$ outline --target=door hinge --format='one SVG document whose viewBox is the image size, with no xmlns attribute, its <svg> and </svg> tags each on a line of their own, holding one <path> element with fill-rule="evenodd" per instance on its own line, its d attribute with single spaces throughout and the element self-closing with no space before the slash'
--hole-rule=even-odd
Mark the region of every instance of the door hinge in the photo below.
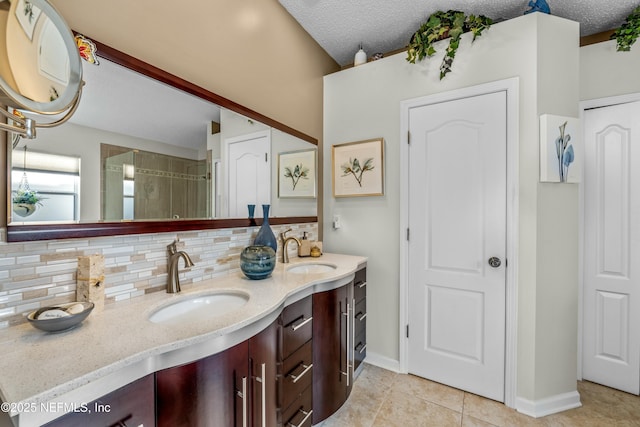
<svg viewBox="0 0 640 427">
<path fill-rule="evenodd" d="M 406 337 L 409 338 L 409 326 L 407 323 L 406 328 Z"/>
<path fill-rule="evenodd" d="M 407 133 L 407 143 L 410 145 L 411 140 L 410 135 L 411 135 L 409 130 Z"/>
<path fill-rule="evenodd" d="M 406 233 L 406 240 L 409 241 L 410 239 L 410 230 L 411 229 L 407 228 Z"/>
<path fill-rule="evenodd" d="M 268 153 L 265 152 L 265 162 L 268 162 Z"/>
</svg>

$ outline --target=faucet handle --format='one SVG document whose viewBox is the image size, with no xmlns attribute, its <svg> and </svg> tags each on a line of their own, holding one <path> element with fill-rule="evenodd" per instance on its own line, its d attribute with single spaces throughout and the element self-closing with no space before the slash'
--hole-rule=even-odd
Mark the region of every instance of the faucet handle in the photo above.
<svg viewBox="0 0 640 427">
<path fill-rule="evenodd" d="M 293 230 L 291 229 L 293 228 L 289 228 L 289 229 L 284 231 L 280 233 L 281 238 L 283 241 L 286 240 L 287 237 L 286 234 L 287 233 Z"/>
<path fill-rule="evenodd" d="M 175 239 L 172 243 L 167 246 L 167 249 L 171 255 L 174 255 L 177 251 L 177 245 L 176 247 L 177 242 Z"/>
</svg>

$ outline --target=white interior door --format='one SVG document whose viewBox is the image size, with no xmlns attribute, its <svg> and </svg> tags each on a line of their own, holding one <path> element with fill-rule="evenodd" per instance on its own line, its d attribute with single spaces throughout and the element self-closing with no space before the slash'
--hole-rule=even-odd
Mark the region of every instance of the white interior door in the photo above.
<svg viewBox="0 0 640 427">
<path fill-rule="evenodd" d="M 640 102 L 635 102 L 588 110 L 584 114 L 585 143 L 584 194 L 584 261 L 583 378 L 592 381 L 635 394 L 640 393 L 640 135 Z"/>
<path fill-rule="evenodd" d="M 506 162 L 506 90 L 493 93 L 413 108 L 409 112 L 410 145 L 409 160 L 409 302 L 409 327 L 408 372 L 500 401 L 504 401 L 505 344 Z"/>
<path fill-rule="evenodd" d="M 228 179 L 229 189 L 228 193 L 229 207 L 229 217 L 244 217 L 248 215 L 247 204 L 254 204 L 258 207 L 256 212 L 260 212 L 260 204 L 270 204 L 271 185 L 270 162 L 270 140 L 268 132 L 259 132 L 253 134 L 230 138 L 226 141 L 228 153 Z"/>
</svg>

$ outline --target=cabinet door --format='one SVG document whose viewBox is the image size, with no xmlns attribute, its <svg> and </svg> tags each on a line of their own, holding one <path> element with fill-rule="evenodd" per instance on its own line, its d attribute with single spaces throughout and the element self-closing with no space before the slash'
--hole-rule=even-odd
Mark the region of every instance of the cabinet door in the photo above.
<svg viewBox="0 0 640 427">
<path fill-rule="evenodd" d="M 225 351 L 192 363 L 156 372 L 157 422 L 158 427 L 176 427 L 180 426 L 189 427 L 209 426 L 222 427 L 240 427 L 249 425 L 250 397 L 248 371 L 248 342 L 243 342 Z"/>
<path fill-rule="evenodd" d="M 149 375 L 108 394 L 86 405 L 88 411 L 67 414 L 47 424 L 46 427 L 84 427 L 88 426 L 103 427 L 125 425 L 151 427 L 155 424 L 154 375 Z"/>
<path fill-rule="evenodd" d="M 276 392 L 277 388 L 276 371 L 276 352 L 278 337 L 278 324 L 275 322 L 264 330 L 249 340 L 249 353 L 251 369 L 252 389 L 252 427 L 275 427 L 277 422 L 277 405 Z"/>
<path fill-rule="evenodd" d="M 352 325 L 350 320 L 353 313 L 353 285 L 350 284 L 337 289 L 320 293 L 314 294 L 313 299 L 313 365 L 314 369 L 313 382 L 313 425 L 321 422 L 339 409 L 346 400 L 351 390 L 352 377 Z"/>
</svg>

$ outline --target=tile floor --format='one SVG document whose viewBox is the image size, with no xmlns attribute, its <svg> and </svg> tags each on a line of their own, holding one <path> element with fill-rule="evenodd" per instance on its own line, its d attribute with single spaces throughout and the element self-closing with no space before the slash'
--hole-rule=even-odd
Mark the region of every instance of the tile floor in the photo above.
<svg viewBox="0 0 640 427">
<path fill-rule="evenodd" d="M 454 426 L 463 427 L 515 427 L 519 426 L 534 427 L 623 427 L 640 426 L 640 397 L 614 390 L 589 382 L 579 382 L 578 387 L 583 407 L 536 419 L 524 415 L 497 402 L 410 375 L 397 374 L 365 363 L 364 369 L 356 381 L 349 399 L 338 412 L 324 422 L 321 427 L 421 427 L 425 426 L 444 427 Z"/>
</svg>

